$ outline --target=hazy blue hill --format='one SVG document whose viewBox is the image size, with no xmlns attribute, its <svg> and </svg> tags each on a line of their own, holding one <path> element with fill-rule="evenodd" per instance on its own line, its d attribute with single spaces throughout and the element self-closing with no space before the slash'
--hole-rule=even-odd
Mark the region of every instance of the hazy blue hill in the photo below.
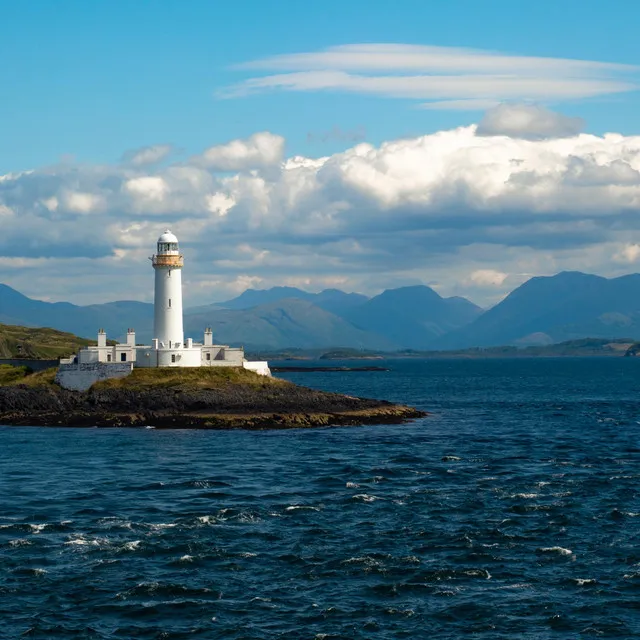
<svg viewBox="0 0 640 640">
<path fill-rule="evenodd" d="M 437 348 L 455 348 L 495 346 L 506 344 L 526 344 L 532 335 L 536 340 L 547 336 L 549 342 L 558 342 L 586 337 L 618 338 L 640 336 L 640 275 L 635 274 L 613 279 L 577 272 L 563 272 L 554 276 L 533 278 L 516 289 L 500 303 L 486 312 L 469 325 L 454 332 L 437 341 Z"/>
<path fill-rule="evenodd" d="M 346 293 L 337 289 L 327 289 L 315 295 L 311 300 L 318 307 L 342 317 L 346 317 L 353 308 L 360 306 L 370 300 L 367 296 L 356 293 Z"/>
<path fill-rule="evenodd" d="M 100 327 L 105 328 L 110 336 L 115 338 L 124 336 L 128 327 L 138 328 L 150 338 L 153 314 L 153 308 L 151 304 L 132 301 L 122 301 L 96 305 L 80 306 L 65 302 L 53 303 L 31 299 L 4 284 L 0 284 L 0 322 L 22 326 L 47 327 L 73 333 L 85 337 L 94 337 Z"/>
<path fill-rule="evenodd" d="M 294 298 L 311 302 L 316 306 L 342 317 L 349 310 L 366 302 L 369 298 L 361 294 L 355 293 L 346 293 L 337 289 L 327 289 L 317 293 L 310 293 L 294 287 L 274 287 L 264 290 L 249 289 L 236 298 L 206 307 L 199 308 L 201 311 L 220 308 L 237 309 L 246 309 L 257 306 Z M 188 309 L 188 314 L 194 311 Z"/>
<path fill-rule="evenodd" d="M 279 349 L 288 347 L 315 348 L 329 345 L 336 346 L 349 346 L 365 349 L 383 349 L 392 350 L 399 346 L 382 337 L 360 329 L 341 318 L 305 300 L 290 298 L 246 309 L 219 309 L 215 313 L 193 314 L 185 317 L 185 332 L 195 337 L 201 333 L 204 326 L 212 326 L 215 340 L 221 343 L 238 345 L 240 344 L 253 349 Z"/>
<path fill-rule="evenodd" d="M 249 289 L 245 291 L 237 297 L 227 301 L 218 303 L 212 306 L 223 307 L 229 309 L 246 309 L 260 305 L 267 304 L 290 298 L 296 298 L 304 300 L 311 300 L 315 294 L 309 293 L 294 287 L 279 286 L 264 290 Z"/>
<path fill-rule="evenodd" d="M 467 324 L 476 318 L 483 312 L 480 308 L 463 298 L 443 298 L 430 287 L 420 285 L 388 290 L 353 309 L 345 316 L 354 324 L 364 330 L 374 332 L 384 336 L 389 340 L 406 348 L 421 349 L 428 348 L 436 338 L 452 330 Z"/>
</svg>

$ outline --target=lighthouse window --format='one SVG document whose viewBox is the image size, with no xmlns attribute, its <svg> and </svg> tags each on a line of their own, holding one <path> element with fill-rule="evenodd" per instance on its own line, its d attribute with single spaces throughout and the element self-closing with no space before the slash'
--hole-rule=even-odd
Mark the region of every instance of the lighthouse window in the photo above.
<svg viewBox="0 0 640 640">
<path fill-rule="evenodd" d="M 171 359 L 172 363 L 175 363 L 176 361 L 176 355 L 174 354 L 172 354 Z"/>
<path fill-rule="evenodd" d="M 171 300 L 170 298 L 168 301 L 168 306 L 170 309 L 172 305 Z"/>
<path fill-rule="evenodd" d="M 121 352 L 121 358 L 120 358 L 123 362 L 127 360 L 127 355 L 124 351 L 122 354 Z"/>
</svg>

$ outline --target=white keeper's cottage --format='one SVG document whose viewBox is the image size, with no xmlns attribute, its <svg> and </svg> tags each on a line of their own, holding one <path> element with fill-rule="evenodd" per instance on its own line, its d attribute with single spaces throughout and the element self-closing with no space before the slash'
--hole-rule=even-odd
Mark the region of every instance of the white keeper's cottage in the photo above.
<svg viewBox="0 0 640 640">
<path fill-rule="evenodd" d="M 77 390 L 84 390 L 100 379 L 126 376 L 136 367 L 243 367 L 264 375 L 271 375 L 267 362 L 250 362 L 244 359 L 244 349 L 214 344 L 211 328 L 205 329 L 203 343 L 197 343 L 190 338 L 184 339 L 182 296 L 182 270 L 184 263 L 176 236 L 167 229 L 158 239 L 156 254 L 150 257 L 155 273 L 154 308 L 154 338 L 151 345 L 137 345 L 133 328 L 128 330 L 126 342 L 112 345 L 107 345 L 107 336 L 104 330 L 99 329 L 97 346 L 90 346 L 79 351 L 76 357 L 61 360 L 56 380 L 64 387 Z"/>
</svg>

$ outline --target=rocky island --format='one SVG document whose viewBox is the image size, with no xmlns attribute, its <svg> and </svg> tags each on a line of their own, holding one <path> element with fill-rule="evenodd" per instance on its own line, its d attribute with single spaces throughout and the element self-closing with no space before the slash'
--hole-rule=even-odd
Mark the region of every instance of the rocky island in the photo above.
<svg viewBox="0 0 640 640">
<path fill-rule="evenodd" d="M 399 423 L 426 415 L 413 408 L 384 401 L 361 398 L 309 389 L 280 379 L 263 376 L 242 368 L 177 368 L 135 369 L 126 378 L 103 380 L 82 392 L 63 389 L 55 383 L 55 368 L 33 373 L 29 368 L 1 365 L 0 370 L 0 424 L 22 426 L 197 428 L 202 429 L 273 429 Z"/>
</svg>

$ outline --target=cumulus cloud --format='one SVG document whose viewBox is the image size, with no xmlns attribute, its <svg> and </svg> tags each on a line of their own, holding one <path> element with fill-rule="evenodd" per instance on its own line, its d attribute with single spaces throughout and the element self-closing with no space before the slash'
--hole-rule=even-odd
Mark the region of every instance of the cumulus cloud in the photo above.
<svg viewBox="0 0 640 640">
<path fill-rule="evenodd" d="M 584 122 L 581 118 L 571 117 L 552 111 L 541 105 L 504 103 L 488 109 L 478 126 L 477 133 L 484 136 L 501 135 L 532 140 L 574 136 L 584 130 Z"/>
<path fill-rule="evenodd" d="M 480 269 L 470 273 L 469 280 L 474 284 L 483 287 L 498 287 L 502 285 L 507 278 L 509 274 L 492 269 Z"/>
<path fill-rule="evenodd" d="M 211 170 L 228 171 L 241 171 L 251 169 L 263 168 L 277 165 L 282 162 L 284 154 L 284 147 L 285 141 L 283 137 L 269 132 L 259 132 L 245 139 L 231 141 L 225 144 L 213 146 L 207 149 L 199 156 L 191 160 L 195 163 Z"/>
<path fill-rule="evenodd" d="M 159 163 L 167 158 L 174 150 L 173 145 L 163 144 L 158 144 L 139 148 L 126 152 L 123 156 L 124 161 L 136 167 L 142 167 Z"/>
<path fill-rule="evenodd" d="M 185 276 L 187 301 L 200 304 L 231 295 L 242 282 L 258 282 L 265 287 L 296 279 L 314 289 L 338 281 L 344 288 L 374 293 L 381 287 L 421 281 L 432 283 L 444 294 L 465 294 L 484 304 L 528 276 L 575 268 L 615 275 L 639 260 L 640 250 L 633 239 L 640 231 L 640 137 L 609 134 L 528 139 L 521 136 L 485 135 L 475 125 L 374 145 L 361 142 L 340 153 L 320 158 L 283 157 L 284 139 L 266 132 L 210 148 L 191 161 L 158 167 L 65 164 L 0 177 L 0 215 L 9 221 L 0 237 L 0 279 L 29 293 L 83 301 L 121 297 L 150 299 L 152 295 L 147 257 L 159 232 L 168 224 L 179 237 L 188 258 Z M 207 166 L 201 160 L 213 149 Z"/>
<path fill-rule="evenodd" d="M 487 51 L 460 48 L 381 43 L 377 44 L 356 44 L 337 46 L 320 51 L 274 56 L 236 66 L 241 71 L 277 72 L 248 78 L 218 92 L 220 98 L 236 98 L 260 92 L 278 90 L 304 92 L 328 91 L 364 94 L 403 99 L 428 100 L 422 107 L 440 109 L 483 109 L 505 100 L 536 101 L 572 99 L 598 96 L 635 90 L 635 81 L 628 81 L 624 76 L 637 77 L 638 67 L 594 61 L 510 55 Z"/>
</svg>

